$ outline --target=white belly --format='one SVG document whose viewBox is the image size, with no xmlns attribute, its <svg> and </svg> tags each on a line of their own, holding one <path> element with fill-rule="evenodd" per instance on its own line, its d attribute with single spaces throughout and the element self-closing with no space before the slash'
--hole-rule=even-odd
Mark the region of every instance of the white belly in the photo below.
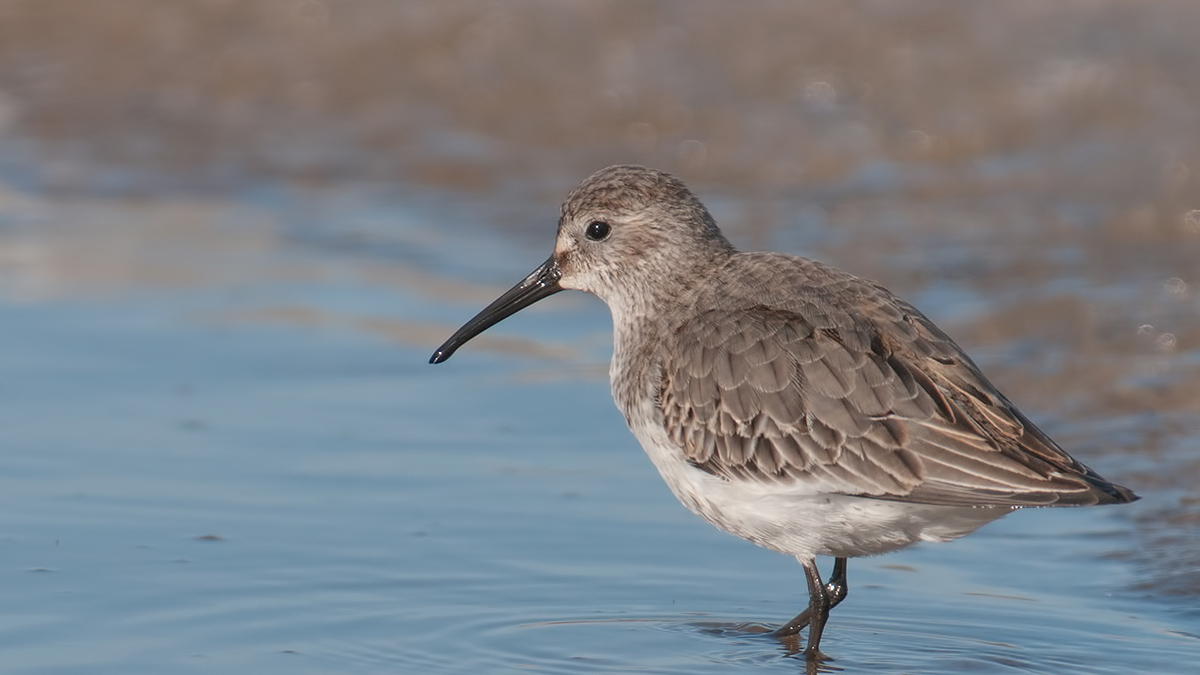
<svg viewBox="0 0 1200 675">
<path fill-rule="evenodd" d="M 799 486 L 743 480 L 725 480 L 694 467 L 687 462 L 682 451 L 671 443 L 661 425 L 648 421 L 631 423 L 631 429 L 674 494 L 686 507 L 720 529 L 772 550 L 800 557 L 823 555 L 842 557 L 866 556 L 889 552 L 923 541 L 946 541 L 968 534 L 1014 510 L 1007 507 L 960 507 L 918 504 L 844 495 L 804 493 Z"/>
</svg>

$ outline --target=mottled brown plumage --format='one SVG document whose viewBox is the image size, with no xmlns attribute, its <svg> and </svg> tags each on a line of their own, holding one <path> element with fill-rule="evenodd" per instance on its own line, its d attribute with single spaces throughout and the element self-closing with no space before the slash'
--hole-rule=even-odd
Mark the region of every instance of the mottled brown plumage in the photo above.
<svg viewBox="0 0 1200 675">
<path fill-rule="evenodd" d="M 695 466 L 729 480 L 766 480 L 808 486 L 814 491 L 943 505 L 1033 506 L 1105 504 L 1127 496 L 1066 453 L 1015 409 L 956 345 L 921 313 L 880 286 L 806 259 L 775 254 L 735 254 L 713 273 L 705 289 L 689 305 L 714 308 L 694 313 L 686 304 L 665 315 L 670 326 L 654 357 L 660 364 L 659 404 L 665 429 Z"/>
</svg>

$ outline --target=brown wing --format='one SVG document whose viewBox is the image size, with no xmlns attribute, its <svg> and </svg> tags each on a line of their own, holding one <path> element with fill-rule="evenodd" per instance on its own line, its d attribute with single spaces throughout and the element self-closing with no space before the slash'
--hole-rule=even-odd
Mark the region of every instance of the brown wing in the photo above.
<svg viewBox="0 0 1200 675">
<path fill-rule="evenodd" d="M 1065 453 L 1003 398 L 953 342 L 914 309 L 899 302 L 889 304 L 889 314 L 903 313 L 903 319 L 880 325 L 865 320 L 835 327 L 815 327 L 800 314 L 763 306 L 700 313 L 678 327 L 663 346 L 658 401 L 666 429 L 693 465 L 729 480 L 763 480 L 793 484 L 802 491 L 840 493 L 933 504 L 1021 506 L 1129 501 L 1133 493 L 1108 483 Z"/>
</svg>

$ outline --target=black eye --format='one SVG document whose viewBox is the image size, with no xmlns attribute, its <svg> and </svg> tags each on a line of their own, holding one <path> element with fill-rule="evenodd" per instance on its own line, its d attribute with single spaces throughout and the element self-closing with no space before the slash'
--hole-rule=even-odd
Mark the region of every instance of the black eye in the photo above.
<svg viewBox="0 0 1200 675">
<path fill-rule="evenodd" d="M 592 221 L 587 227 L 585 231 L 585 236 L 592 241 L 602 241 L 609 235 L 611 228 L 609 224 L 603 221 Z"/>
</svg>

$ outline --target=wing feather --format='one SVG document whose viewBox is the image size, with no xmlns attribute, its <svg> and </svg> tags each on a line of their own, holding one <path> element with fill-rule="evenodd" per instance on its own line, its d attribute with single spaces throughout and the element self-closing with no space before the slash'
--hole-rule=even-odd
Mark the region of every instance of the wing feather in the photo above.
<svg viewBox="0 0 1200 675">
<path fill-rule="evenodd" d="M 830 492 L 933 504 L 1014 506 L 1112 501 L 1112 487 L 1065 453 L 1012 406 L 953 342 L 918 312 L 889 295 L 876 305 L 878 317 L 829 316 L 829 311 L 812 319 L 804 314 L 761 305 L 694 314 L 675 329 L 660 349 L 659 408 L 665 428 L 693 465 L 725 479 L 783 483 L 815 493 Z"/>
</svg>

